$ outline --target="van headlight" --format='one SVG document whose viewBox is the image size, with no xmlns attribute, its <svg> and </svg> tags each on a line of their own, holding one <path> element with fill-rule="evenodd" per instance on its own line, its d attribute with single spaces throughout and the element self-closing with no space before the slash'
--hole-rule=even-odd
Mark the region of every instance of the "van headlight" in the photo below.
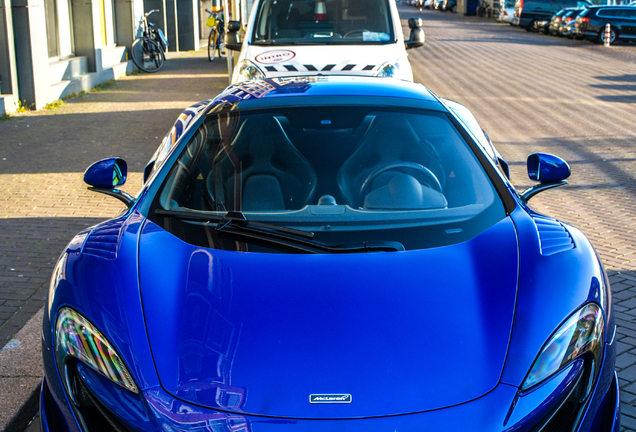
<svg viewBox="0 0 636 432">
<path fill-rule="evenodd" d="M 265 78 L 265 75 L 261 69 L 249 60 L 245 59 L 240 61 L 237 65 L 237 82 L 241 82 L 246 81 L 257 79 L 261 79 Z"/>
<path fill-rule="evenodd" d="M 375 76 L 380 77 L 391 78 L 395 78 L 400 74 L 401 68 L 400 61 L 395 60 L 384 63 L 379 69 Z"/>
<path fill-rule="evenodd" d="M 542 349 L 530 370 L 522 386 L 524 391 L 542 382 L 556 373 L 578 358 L 588 354 L 593 358 L 591 380 L 595 378 L 603 352 L 604 332 L 604 319 L 601 309 L 597 304 L 589 303 L 570 316 L 551 337 Z"/>
<path fill-rule="evenodd" d="M 72 396 L 66 369 L 69 357 L 74 358 L 95 370 L 113 382 L 135 393 L 139 393 L 138 389 L 120 356 L 105 337 L 84 317 L 72 309 L 68 308 L 62 308 L 57 319 L 55 334 L 56 332 L 55 349 L 59 372 L 64 378 L 68 394 Z"/>
</svg>

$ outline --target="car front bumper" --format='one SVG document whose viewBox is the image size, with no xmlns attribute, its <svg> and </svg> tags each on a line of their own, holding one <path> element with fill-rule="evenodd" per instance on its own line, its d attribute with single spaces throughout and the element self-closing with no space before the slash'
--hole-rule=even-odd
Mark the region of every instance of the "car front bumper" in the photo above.
<svg viewBox="0 0 636 432">
<path fill-rule="evenodd" d="M 44 347 L 45 373 L 41 396 L 41 423 L 43 432 L 56 431 L 91 432 L 93 424 L 110 424 L 110 429 L 120 432 L 147 431 L 182 431 L 315 432 L 328 430 L 353 432 L 362 431 L 422 431 L 424 426 L 427 431 L 520 431 L 553 430 L 555 423 L 570 422 L 565 430 L 618 432 L 620 428 L 619 392 L 618 381 L 614 368 L 616 341 L 606 346 L 600 372 L 585 402 L 571 410 L 571 403 L 579 397 L 576 391 L 589 387 L 583 381 L 586 368 L 583 361 L 576 361 L 536 388 L 524 393 L 512 385 L 500 384 L 487 394 L 475 400 L 448 408 L 419 413 L 371 418 L 339 420 L 322 420 L 264 417 L 216 411 L 189 404 L 173 397 L 159 387 L 146 389 L 137 396 L 113 384 L 87 368 L 79 368 L 82 382 L 74 403 L 70 403 L 55 364 L 52 350 Z M 387 397 L 401 397 L 388 394 Z"/>
</svg>

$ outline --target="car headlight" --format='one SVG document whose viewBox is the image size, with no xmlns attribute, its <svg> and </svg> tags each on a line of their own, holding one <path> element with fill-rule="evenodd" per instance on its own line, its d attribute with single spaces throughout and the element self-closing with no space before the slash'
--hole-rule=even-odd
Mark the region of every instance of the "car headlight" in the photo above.
<svg viewBox="0 0 636 432">
<path fill-rule="evenodd" d="M 68 392 L 71 396 L 70 386 L 68 382 L 68 375 L 66 370 L 68 357 L 73 357 L 90 367 L 115 383 L 135 393 L 140 393 L 130 374 L 124 365 L 119 355 L 101 333 L 88 320 L 72 309 L 64 307 L 59 314 L 56 325 L 56 355 L 60 374 L 65 377 Z"/>
<path fill-rule="evenodd" d="M 375 76 L 380 77 L 391 78 L 395 77 L 399 74 L 401 67 L 399 61 L 390 61 L 381 66 Z"/>
<path fill-rule="evenodd" d="M 240 61 L 237 65 L 237 82 L 246 81 L 256 79 L 261 79 L 265 78 L 265 75 L 259 67 L 249 60 L 245 59 Z"/>
<path fill-rule="evenodd" d="M 600 308 L 597 304 L 591 303 L 584 306 L 572 315 L 567 320 L 552 336 L 544 346 L 534 363 L 522 386 L 522 390 L 526 390 L 550 377 L 576 359 L 586 354 L 591 354 L 594 359 L 592 368 L 596 369 L 602 355 L 604 336 L 604 318 Z M 594 369 L 591 376 L 595 376 Z"/>
</svg>

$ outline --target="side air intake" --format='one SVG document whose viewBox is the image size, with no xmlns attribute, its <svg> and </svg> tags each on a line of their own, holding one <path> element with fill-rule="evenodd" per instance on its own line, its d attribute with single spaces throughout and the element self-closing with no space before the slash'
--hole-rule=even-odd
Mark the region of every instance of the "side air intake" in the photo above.
<svg viewBox="0 0 636 432">
<path fill-rule="evenodd" d="M 116 258 L 121 228 L 124 220 L 120 219 L 121 220 L 108 221 L 93 230 L 88 237 L 84 245 L 83 252 L 92 255 L 112 260 Z"/>
<path fill-rule="evenodd" d="M 564 226 L 559 222 L 555 220 L 536 216 L 532 216 L 537 227 L 540 241 L 541 253 L 542 255 L 547 256 L 573 249 L 575 245 L 570 234 Z"/>
</svg>

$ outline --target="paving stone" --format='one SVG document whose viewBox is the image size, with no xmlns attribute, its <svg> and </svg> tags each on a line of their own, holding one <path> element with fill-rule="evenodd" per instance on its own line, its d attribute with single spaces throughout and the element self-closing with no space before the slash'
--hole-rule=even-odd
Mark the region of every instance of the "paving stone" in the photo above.
<svg viewBox="0 0 636 432">
<path fill-rule="evenodd" d="M 636 419 L 632 417 L 626 415 L 622 415 L 621 418 L 621 426 L 625 427 L 627 431 L 628 430 L 636 430 Z"/>
<path fill-rule="evenodd" d="M 636 407 L 633 406 L 622 402 L 621 405 L 621 414 L 624 415 L 629 416 L 636 419 Z"/>
<path fill-rule="evenodd" d="M 633 405 L 636 400 L 636 395 L 625 390 L 624 391 L 621 387 L 620 395 L 620 399 L 627 404 Z M 633 389 L 633 387 L 630 388 Z"/>
<path fill-rule="evenodd" d="M 621 378 L 626 380 L 630 382 L 632 382 L 636 381 L 636 365 L 635 365 L 628 367 L 620 371 Z M 634 355 L 629 353 L 625 353 L 620 355 L 630 355 Z"/>
</svg>

